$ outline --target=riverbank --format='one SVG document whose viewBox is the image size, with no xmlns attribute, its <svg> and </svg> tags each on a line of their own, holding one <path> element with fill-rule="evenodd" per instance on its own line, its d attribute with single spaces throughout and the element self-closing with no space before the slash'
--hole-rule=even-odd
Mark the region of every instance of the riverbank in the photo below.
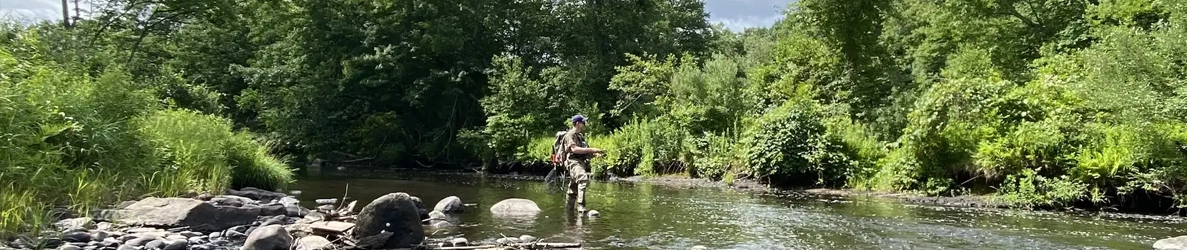
<svg viewBox="0 0 1187 250">
<path fill-rule="evenodd" d="M 580 248 L 580 243 L 543 242 L 530 235 L 500 238 L 496 240 L 471 242 L 457 235 L 438 237 L 434 233 L 464 224 L 457 215 L 464 212 L 481 214 L 455 196 L 448 197 L 428 208 L 420 198 L 404 192 L 393 192 L 374 199 L 360 200 L 350 198 L 306 197 L 305 202 L 316 202 L 316 208 L 302 207 L 296 196 L 300 191 L 287 194 L 248 187 L 240 190 L 227 190 L 225 195 L 202 194 L 176 197 L 152 197 L 129 201 L 81 215 L 65 215 L 52 224 L 53 228 L 37 234 L 25 233 L 9 239 L 0 239 L 0 249 L 40 249 L 85 250 L 111 249 L 124 250 L 211 250 L 234 249 L 254 250 L 289 249 L 313 250 L 328 249 L 385 249 L 400 248 L 433 249 L 455 247 L 470 249 L 557 249 Z M 490 206 L 489 213 L 497 217 L 531 216 L 541 210 L 532 200 L 508 198 Z M 594 210 L 588 216 L 597 216 Z"/>
</svg>

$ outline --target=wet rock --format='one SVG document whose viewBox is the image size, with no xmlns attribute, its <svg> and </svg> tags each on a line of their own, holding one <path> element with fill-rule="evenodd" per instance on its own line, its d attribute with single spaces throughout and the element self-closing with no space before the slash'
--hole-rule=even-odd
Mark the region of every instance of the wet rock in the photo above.
<svg viewBox="0 0 1187 250">
<path fill-rule="evenodd" d="M 64 219 L 53 224 L 59 230 L 63 232 L 69 231 L 89 229 L 95 225 L 94 220 L 90 217 L 82 217 L 80 218 Z"/>
<path fill-rule="evenodd" d="M 455 238 L 450 240 L 450 244 L 451 244 L 454 246 L 468 246 L 469 244 L 467 239 L 459 237 L 460 238 Z"/>
<path fill-rule="evenodd" d="M 257 200 L 264 202 L 269 202 L 274 200 L 278 200 L 284 197 L 288 196 L 282 193 L 264 190 L 256 188 L 249 187 L 245 187 L 240 190 L 227 190 L 226 194 L 244 197 Z"/>
<path fill-rule="evenodd" d="M 1153 245 L 1154 250 L 1187 250 L 1187 236 L 1177 236 L 1179 237 L 1167 238 L 1156 241 Z"/>
<path fill-rule="evenodd" d="M 185 240 L 190 244 L 194 245 L 206 243 L 206 241 L 205 237 L 200 236 L 196 237 L 190 237 Z"/>
<path fill-rule="evenodd" d="M 387 239 L 383 247 L 388 248 L 406 248 L 420 243 L 424 237 L 424 230 L 414 203 L 409 195 L 405 193 L 390 193 L 374 200 L 362 209 L 358 215 L 354 233 L 356 238 L 360 238 L 378 235 L 384 231 L 393 233 Z"/>
<path fill-rule="evenodd" d="M 428 216 L 430 221 L 428 222 L 431 223 L 437 221 L 441 221 L 446 220 L 448 219 L 447 215 L 439 211 L 431 211 L 433 212 L 429 212 Z"/>
<path fill-rule="evenodd" d="M 260 213 L 259 209 L 217 206 L 194 199 L 178 198 L 159 198 L 151 197 L 140 201 L 120 211 L 119 215 L 123 222 L 132 225 L 162 227 L 187 227 L 192 230 L 207 231 L 215 231 L 222 230 L 235 225 L 247 224 L 253 221 Z"/>
<path fill-rule="evenodd" d="M 501 201 L 493 205 L 490 210 L 493 214 L 500 215 L 535 215 L 542 211 L 534 201 L 518 198 L 509 198 Z"/>
<path fill-rule="evenodd" d="M 208 237 L 211 239 L 218 238 L 222 237 L 222 232 L 213 232 L 208 235 Z"/>
<path fill-rule="evenodd" d="M 245 205 L 253 205 L 258 203 L 257 201 L 247 198 L 239 196 L 231 195 L 218 195 L 209 200 L 210 202 L 216 205 L 224 206 L 241 207 Z"/>
<path fill-rule="evenodd" d="M 61 250 L 82 250 L 82 247 L 77 246 L 68 244 L 64 245 L 63 245 L 56 249 Z"/>
<path fill-rule="evenodd" d="M 71 245 L 79 247 L 84 247 L 88 246 L 90 242 L 69 242 L 63 245 Z"/>
<path fill-rule="evenodd" d="M 293 237 L 287 232 L 283 226 L 279 225 L 270 225 L 258 228 L 249 235 L 242 248 L 244 250 L 286 250 L 293 244 Z"/>
<path fill-rule="evenodd" d="M 190 231 L 184 231 L 178 234 L 189 238 L 187 237 L 192 237 L 205 236 L 201 233 Z"/>
<path fill-rule="evenodd" d="M 307 236 L 299 239 L 297 243 L 296 250 L 317 250 L 328 249 L 332 248 L 332 243 L 324 237 L 318 236 Z"/>
<path fill-rule="evenodd" d="M 519 237 L 519 241 L 522 242 L 532 242 L 536 240 L 536 238 L 530 235 L 523 235 Z"/>
<path fill-rule="evenodd" d="M 283 197 L 278 200 L 277 199 L 277 203 L 281 204 L 287 207 L 295 206 L 299 206 L 300 201 L 294 197 L 288 196 L 284 197 Z"/>
<path fill-rule="evenodd" d="M 189 246 L 188 250 L 211 250 L 213 247 L 209 245 L 203 244 L 199 245 L 193 245 Z"/>
<path fill-rule="evenodd" d="M 108 238 L 100 242 L 100 246 L 107 247 L 117 247 L 122 243 L 119 239 L 113 238 Z"/>
<path fill-rule="evenodd" d="M 463 204 L 460 199 L 456 196 L 450 196 L 443 199 L 436 204 L 433 211 L 439 211 L 445 213 L 459 213 L 463 212 L 464 208 Z"/>
<path fill-rule="evenodd" d="M 267 217 L 260 217 L 263 218 L 267 218 L 259 225 L 261 226 L 274 225 L 283 225 L 287 218 L 286 216 L 282 215 L 275 215 L 277 216 Z"/>
</svg>

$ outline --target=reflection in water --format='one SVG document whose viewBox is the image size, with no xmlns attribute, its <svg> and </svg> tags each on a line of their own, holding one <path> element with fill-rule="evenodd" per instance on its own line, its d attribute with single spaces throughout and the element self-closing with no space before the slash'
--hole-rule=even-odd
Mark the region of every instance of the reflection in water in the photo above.
<svg viewBox="0 0 1187 250">
<path fill-rule="evenodd" d="M 476 203 L 451 220 L 457 227 L 428 232 L 433 238 L 459 234 L 476 243 L 490 243 L 503 236 L 532 235 L 549 242 L 582 242 L 591 249 L 687 249 L 692 246 L 703 245 L 713 249 L 1147 249 L 1157 239 L 1175 236 L 1186 226 L 1162 222 L 1141 222 L 1040 213 L 998 210 L 976 210 L 904 205 L 875 199 L 841 199 L 820 197 L 793 199 L 720 190 L 680 189 L 640 184 L 593 182 L 589 188 L 587 207 L 601 212 L 601 217 L 592 218 L 576 213 L 564 192 L 550 192 L 543 181 L 523 181 L 484 177 L 402 175 L 399 179 L 375 179 L 307 178 L 294 184 L 292 188 L 304 191 L 299 197 L 307 207 L 317 198 L 341 197 L 346 184 L 350 183 L 350 197 L 364 203 L 390 192 L 405 192 L 423 199 L 428 207 L 448 196 L 458 196 L 465 203 Z M 489 207 L 506 198 L 523 198 L 535 201 L 543 211 L 532 217 L 497 217 L 490 214 Z"/>
</svg>

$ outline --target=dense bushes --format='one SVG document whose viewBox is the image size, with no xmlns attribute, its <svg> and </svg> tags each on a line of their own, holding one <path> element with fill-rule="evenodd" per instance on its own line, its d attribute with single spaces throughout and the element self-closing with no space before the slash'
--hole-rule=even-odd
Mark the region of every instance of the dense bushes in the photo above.
<svg viewBox="0 0 1187 250">
<path fill-rule="evenodd" d="M 0 47 L 0 118 L 0 181 L 0 235 L 45 225 L 47 208 L 63 205 L 82 212 L 116 201 L 147 195 L 176 195 L 192 191 L 218 193 L 230 187 L 247 185 L 272 188 L 292 181 L 292 174 L 285 164 L 268 153 L 268 149 L 244 132 L 233 133 L 229 119 L 185 110 L 165 109 L 152 90 L 136 83 L 117 65 L 110 65 L 99 75 L 93 77 L 73 64 L 60 64 L 48 59 L 38 32 L 8 29 L 3 34 L 9 35 Z"/>
<path fill-rule="evenodd" d="M 1187 125 L 1187 63 L 1187 3 L 1131 0 L 1103 1 L 1098 4 L 1044 2 L 1020 9 L 1013 5 L 978 6 L 970 2 L 902 2 L 877 8 L 830 0 L 806 0 L 782 22 L 771 29 L 755 29 L 719 37 L 717 54 L 710 57 L 630 55 L 630 65 L 619 67 L 608 88 L 619 93 L 619 107 L 607 112 L 631 121 L 607 134 L 596 134 L 610 153 L 601 161 L 606 172 L 619 175 L 687 173 L 699 177 L 730 180 L 741 175 L 791 185 L 829 185 L 872 190 L 918 192 L 933 195 L 993 193 L 997 199 L 1018 206 L 1063 206 L 1082 203 L 1146 206 L 1132 203 L 1137 196 L 1170 197 L 1182 205 L 1187 158 L 1184 129 Z M 843 18 L 838 9 L 858 8 L 866 19 Z M 971 22 L 948 21 L 973 17 Z M 839 27 L 860 32 L 839 32 Z"/>
</svg>

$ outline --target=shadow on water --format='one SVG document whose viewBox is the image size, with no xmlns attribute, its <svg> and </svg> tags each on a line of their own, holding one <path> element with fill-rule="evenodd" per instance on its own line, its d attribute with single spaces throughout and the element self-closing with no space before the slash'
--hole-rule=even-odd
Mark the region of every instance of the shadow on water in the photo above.
<svg viewBox="0 0 1187 250">
<path fill-rule="evenodd" d="M 565 193 L 539 180 L 432 174 L 368 174 L 347 176 L 318 173 L 305 176 L 289 188 L 302 191 L 299 197 L 306 206 L 313 206 L 313 200 L 319 198 L 341 198 L 349 183 L 349 198 L 360 200 L 360 207 L 376 197 L 392 192 L 405 192 L 421 198 L 430 208 L 443 198 L 456 195 L 465 203 L 474 203 L 465 212 L 451 219 L 458 227 L 434 232 L 431 237 L 462 235 L 473 242 L 491 242 L 503 236 L 532 235 L 550 242 L 583 242 L 591 249 L 685 249 L 699 244 L 714 249 L 1149 249 L 1154 240 L 1186 234 L 1187 225 L 1171 221 L 1143 221 L 1050 213 L 987 209 L 971 209 L 907 205 L 874 198 L 799 197 L 789 198 L 712 189 L 681 189 L 644 184 L 591 182 L 587 203 L 590 208 L 600 211 L 602 216 L 598 218 L 581 217 L 566 209 Z M 490 206 L 506 198 L 523 198 L 535 201 L 544 211 L 536 216 L 507 218 L 494 217 L 489 211 Z"/>
</svg>

